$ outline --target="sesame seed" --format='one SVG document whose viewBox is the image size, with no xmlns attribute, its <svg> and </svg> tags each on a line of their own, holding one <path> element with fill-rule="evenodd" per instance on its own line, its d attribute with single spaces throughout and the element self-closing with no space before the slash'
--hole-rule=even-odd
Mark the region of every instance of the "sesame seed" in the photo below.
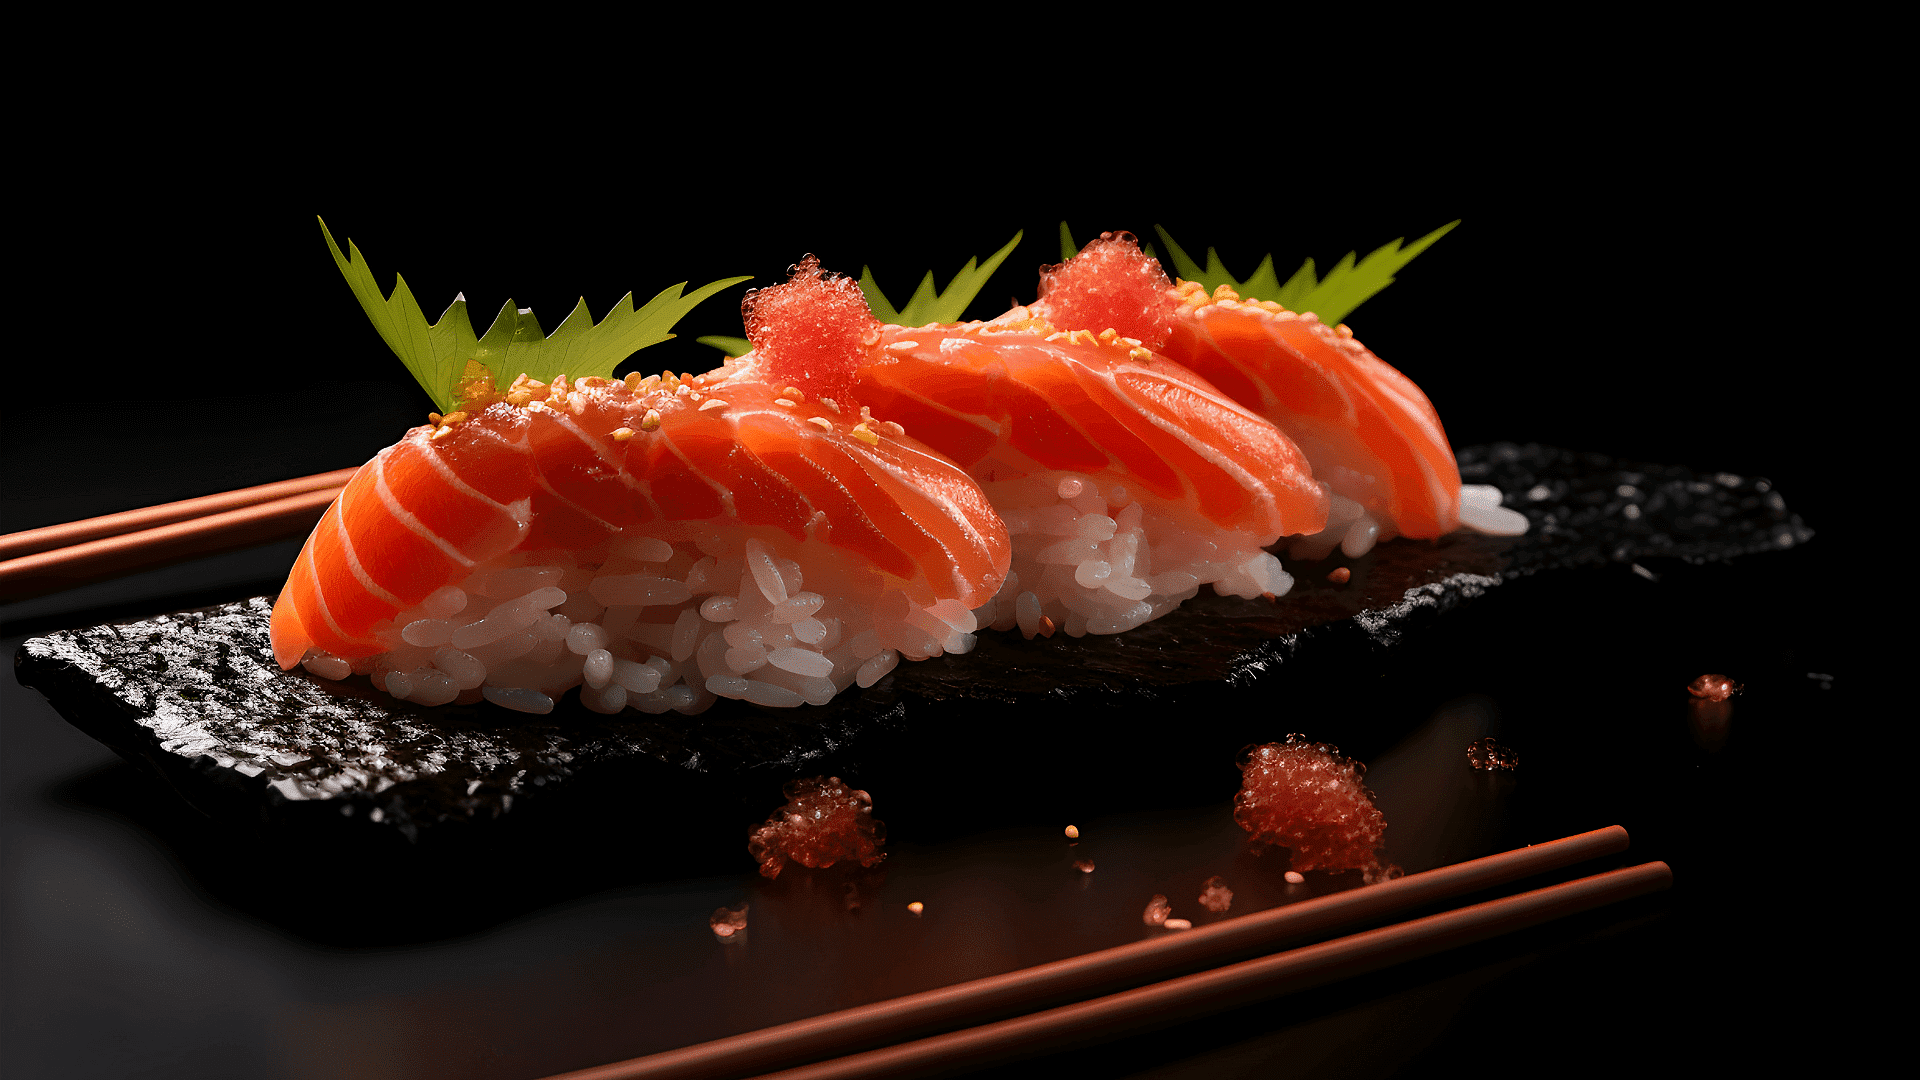
<svg viewBox="0 0 1920 1080">
<path fill-rule="evenodd" d="M 906 432 L 904 426 L 892 421 L 881 421 L 880 425 L 888 434 L 897 439 L 905 436 Z"/>
<path fill-rule="evenodd" d="M 919 342 L 911 340 L 900 340 L 888 344 L 885 349 L 890 352 L 904 354 L 919 347 Z"/>
<path fill-rule="evenodd" d="M 429 441 L 436 441 L 452 433 L 453 428 L 444 426 L 435 430 Z"/>
<path fill-rule="evenodd" d="M 633 429 L 626 427 L 622 427 L 614 430 L 611 434 L 613 438 L 616 442 L 624 442 L 629 440 L 634 437 L 635 433 Z"/>
<path fill-rule="evenodd" d="M 872 445 L 878 445 L 879 437 L 867 427 L 866 423 L 862 422 L 851 429 L 850 434 L 855 438 Z"/>
<path fill-rule="evenodd" d="M 642 419 L 641 426 L 642 431 L 653 431 L 659 428 L 661 424 L 661 414 L 656 410 L 649 410 Z"/>
<path fill-rule="evenodd" d="M 786 398 L 775 398 L 775 404 L 785 407 L 796 407 L 796 401 Z"/>
<path fill-rule="evenodd" d="M 833 429 L 831 421 L 824 417 L 819 416 L 815 416 L 808 419 L 807 422 L 816 426 L 825 431 L 831 432 Z"/>
<path fill-rule="evenodd" d="M 698 411 L 705 412 L 712 410 L 726 407 L 729 403 L 724 400 L 717 398 L 710 398 L 700 406 Z"/>
</svg>

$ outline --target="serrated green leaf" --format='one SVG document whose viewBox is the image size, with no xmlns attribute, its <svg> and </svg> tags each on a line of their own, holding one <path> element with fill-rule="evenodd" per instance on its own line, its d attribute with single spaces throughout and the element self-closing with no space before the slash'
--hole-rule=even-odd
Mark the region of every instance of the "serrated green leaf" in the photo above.
<svg viewBox="0 0 1920 1080">
<path fill-rule="evenodd" d="M 719 349 L 730 359 L 744 355 L 752 349 L 751 342 L 745 338 L 713 335 L 696 338 L 697 343 Z"/>
<path fill-rule="evenodd" d="M 1021 230 L 982 265 L 973 257 L 952 278 L 944 291 L 936 290 L 934 275 L 929 271 L 904 307 L 896 309 L 875 284 L 870 267 L 863 267 L 859 285 L 876 317 L 885 323 L 907 326 L 956 323 L 962 320 L 968 307 L 994 273 L 1021 241 L 1025 233 Z"/>
<path fill-rule="evenodd" d="M 1207 249 L 1208 264 L 1203 270 L 1174 241 L 1164 228 L 1156 225 L 1156 231 L 1169 248 L 1180 277 L 1201 284 L 1210 291 L 1225 283 L 1244 298 L 1268 299 L 1296 312 L 1311 312 L 1330 325 L 1341 323 L 1358 306 L 1393 282 L 1395 274 L 1421 252 L 1460 223 L 1458 219 L 1431 232 L 1403 250 L 1401 238 L 1380 247 L 1356 264 L 1354 252 L 1350 252 L 1317 282 L 1311 257 L 1283 285 L 1277 281 L 1270 253 L 1246 281 L 1237 280 L 1227 271 L 1214 248 Z"/>
<path fill-rule="evenodd" d="M 531 310 L 518 309 L 510 299 L 501 308 L 486 333 L 475 339 L 463 295 L 456 298 L 436 325 L 429 326 L 402 278 L 397 275 L 393 296 L 384 299 L 359 250 L 349 241 L 350 258 L 343 255 L 322 220 L 320 224 L 336 263 L 379 333 L 444 413 L 457 407 L 457 383 L 472 360 L 489 368 L 497 389 L 505 390 L 522 374 L 546 383 L 563 374 L 575 379 L 588 376 L 611 377 L 616 366 L 635 352 L 674 336 L 669 329 L 700 303 L 723 289 L 750 279 L 745 276 L 719 280 L 684 295 L 685 282 L 664 289 L 636 312 L 629 292 L 596 326 L 583 297 L 551 335 L 546 334 Z"/>
</svg>

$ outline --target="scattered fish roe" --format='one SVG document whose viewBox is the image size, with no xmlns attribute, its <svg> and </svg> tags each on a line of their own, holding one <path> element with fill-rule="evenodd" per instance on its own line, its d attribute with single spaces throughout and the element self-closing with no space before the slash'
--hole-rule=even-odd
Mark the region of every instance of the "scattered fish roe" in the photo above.
<svg viewBox="0 0 1920 1080">
<path fill-rule="evenodd" d="M 1467 760 L 1471 767 L 1480 771 L 1511 771 L 1516 770 L 1519 762 L 1518 753 L 1488 737 L 1474 741 L 1467 748 Z"/>
<path fill-rule="evenodd" d="M 1303 884 L 1305 880 L 1304 875 L 1294 870 L 1288 870 L 1284 876 L 1285 881 L 1291 885 L 1296 885 Z"/>
<path fill-rule="evenodd" d="M 1346 584 L 1351 578 L 1351 570 L 1347 567 L 1337 567 L 1327 574 L 1327 581 L 1338 584 Z"/>
<path fill-rule="evenodd" d="M 1168 918 L 1162 924 L 1166 930 L 1186 930 L 1191 929 L 1192 925 L 1191 921 L 1183 918 Z"/>
<path fill-rule="evenodd" d="M 1077 840 L 1080 835 L 1078 828 L 1072 824 L 1065 827 L 1064 834 L 1069 840 Z"/>
<path fill-rule="evenodd" d="M 1727 676 L 1718 674 L 1703 674 L 1690 681 L 1687 689 L 1691 696 L 1717 702 L 1724 701 L 1741 691 L 1742 687 Z"/>
<path fill-rule="evenodd" d="M 1249 748 L 1242 756 L 1243 786 L 1234 799 L 1234 818 L 1257 845 L 1264 843 L 1289 848 L 1294 870 L 1363 870 L 1369 883 L 1395 875 L 1393 868 L 1384 867 L 1375 853 L 1382 845 L 1385 821 L 1362 782 L 1364 765 L 1340 756 L 1334 747 L 1307 741 L 1303 735 L 1290 734 L 1285 741 Z"/>
<path fill-rule="evenodd" d="M 1226 885 L 1222 877 L 1217 875 L 1208 879 L 1203 885 L 1203 889 L 1198 898 L 1198 903 L 1205 909 L 1214 913 L 1224 913 L 1229 909 L 1233 898 L 1233 893 Z"/>
<path fill-rule="evenodd" d="M 710 916 L 709 925 L 715 935 L 723 939 L 731 938 L 746 929 L 748 904 L 744 901 L 736 907 L 723 907 L 718 909 Z"/>
<path fill-rule="evenodd" d="M 917 916 L 922 914 L 925 909 L 924 903 L 919 901 L 909 902 L 907 906 L 908 911 Z"/>
<path fill-rule="evenodd" d="M 748 292 L 742 302 L 747 334 L 761 360 L 766 380 L 777 384 L 790 383 L 812 398 L 843 398 L 851 388 L 865 351 L 864 339 L 879 326 L 857 284 L 843 276 L 823 273 L 818 258 L 810 254 L 792 268 L 788 282 Z"/>
<path fill-rule="evenodd" d="M 1153 926 L 1161 926 L 1166 923 L 1171 913 L 1171 908 L 1165 896 L 1157 894 L 1151 898 L 1144 911 L 1143 920 L 1146 925 Z"/>
<path fill-rule="evenodd" d="M 872 817 L 872 798 L 866 791 L 852 789 L 837 777 L 815 777 L 788 782 L 783 791 L 789 801 L 750 833 L 749 852 L 760 864 L 760 874 L 770 879 L 777 878 L 789 860 L 809 868 L 825 868 L 845 859 L 869 868 L 884 860 L 885 825 Z"/>
<path fill-rule="evenodd" d="M 1172 285 L 1158 261 L 1144 254 L 1132 233 L 1108 232 L 1091 242 L 1069 261 L 1042 269 L 1038 300 L 1033 308 L 1061 330 L 1083 329 L 1097 333 L 1109 328 L 1154 350 L 1163 349 L 1170 336 L 1178 302 L 1171 291 Z"/>
</svg>

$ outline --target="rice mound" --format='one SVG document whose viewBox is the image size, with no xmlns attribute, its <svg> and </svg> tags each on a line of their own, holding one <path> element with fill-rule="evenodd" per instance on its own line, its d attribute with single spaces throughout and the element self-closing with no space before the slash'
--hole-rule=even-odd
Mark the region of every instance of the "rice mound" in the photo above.
<svg viewBox="0 0 1920 1080">
<path fill-rule="evenodd" d="M 701 713 L 723 696 L 775 707 L 825 703 L 851 686 L 870 687 L 904 658 L 917 659 L 972 650 L 977 621 L 958 599 L 918 605 L 872 570 L 844 568 L 844 555 L 811 537 L 797 546 L 784 536 L 693 536 L 693 529 L 652 523 L 644 530 L 629 530 L 585 553 L 512 553 L 476 567 L 464 581 L 440 589 L 375 633 L 390 651 L 350 661 L 315 649 L 302 662 L 316 676 L 336 680 L 362 673 L 395 698 L 429 706 L 484 699 L 521 712 L 547 714 L 566 691 L 579 686 L 581 703 L 594 712 Z M 782 556 L 776 542 L 806 563 Z"/>
<path fill-rule="evenodd" d="M 1294 581 L 1252 533 L 1206 527 L 1194 532 L 1192 513 L 1147 494 L 1131 492 L 1123 483 L 1103 485 L 1087 474 L 1052 470 L 982 485 L 1009 529 L 1013 544 L 1012 571 L 992 601 L 973 612 L 979 625 L 999 630 L 1019 629 L 1028 638 L 1044 632 L 1043 617 L 1072 636 L 1121 633 L 1165 615 L 1210 583 L 1219 594 L 1244 597 L 1281 596 L 1290 590 Z"/>
</svg>

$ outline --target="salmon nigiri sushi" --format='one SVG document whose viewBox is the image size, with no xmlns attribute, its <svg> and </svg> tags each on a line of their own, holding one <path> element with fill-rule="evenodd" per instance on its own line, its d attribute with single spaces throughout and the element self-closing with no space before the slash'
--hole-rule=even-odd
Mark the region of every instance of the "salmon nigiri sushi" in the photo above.
<svg viewBox="0 0 1920 1080">
<path fill-rule="evenodd" d="M 1129 235 L 1109 233 L 1092 242 L 1053 274 L 1048 292 L 1038 304 L 1060 327 L 1114 325 L 1198 374 L 1235 401 L 1278 425 L 1306 455 L 1314 476 L 1330 494 L 1330 512 L 1325 529 L 1291 542 L 1293 555 L 1318 560 L 1338 546 L 1354 558 L 1394 535 L 1431 539 L 1464 527 L 1507 536 L 1525 531 L 1525 517 L 1501 508 L 1498 489 L 1463 484 L 1437 411 L 1416 384 L 1365 348 L 1345 325 L 1328 328 L 1311 313 L 1297 314 L 1269 301 L 1243 299 L 1225 285 L 1210 294 L 1197 283 L 1182 281 L 1167 290 L 1116 289 L 1104 283 L 1103 265 L 1135 265 L 1141 259 Z"/>
<path fill-rule="evenodd" d="M 1033 636 L 1062 628 L 1070 635 L 1119 633 L 1164 615 L 1209 583 L 1222 594 L 1250 597 L 1283 595 L 1293 581 L 1264 547 L 1289 534 L 1314 533 L 1324 526 L 1329 506 L 1302 453 L 1275 426 L 1108 323 L 1067 322 L 1043 299 L 987 322 L 883 328 L 856 385 L 859 398 L 962 467 L 982 486 L 1013 537 L 1013 569 L 993 603 L 978 613 L 981 622 Z M 1133 263 L 1105 268 L 1090 288 L 1165 296 L 1171 282 L 1142 255 Z"/>
<path fill-rule="evenodd" d="M 1337 546 L 1354 558 L 1394 535 L 1430 539 L 1464 528 L 1505 536 L 1526 531 L 1525 517 L 1501 507 L 1498 489 L 1463 484 L 1437 410 L 1416 384 L 1365 347 L 1345 324 L 1329 328 L 1311 313 L 1295 313 L 1267 300 L 1243 299 L 1225 285 L 1210 294 L 1197 283 L 1181 281 L 1170 298 L 1175 307 L 1165 351 L 1286 431 L 1309 457 L 1315 475 L 1334 495 L 1328 529 L 1294 544 L 1295 555 L 1322 558 Z"/>
<path fill-rule="evenodd" d="M 507 708 L 544 714 L 573 686 L 591 710 L 699 713 L 723 696 L 775 707 L 824 702 L 852 685 L 870 686 L 904 656 L 914 660 L 972 647 L 973 609 L 992 598 L 1009 570 L 1010 540 L 980 487 L 958 467 L 857 405 L 847 390 L 873 320 L 856 286 L 803 263 L 788 283 L 748 294 L 745 306 L 754 351 L 707 375 L 531 380 L 523 376 L 503 393 L 488 378 L 470 382 L 462 409 L 412 431 L 363 467 L 326 513 L 299 556 L 271 616 L 275 659 L 332 680 L 365 673 L 393 697 L 426 705 L 485 698 Z"/>
</svg>

